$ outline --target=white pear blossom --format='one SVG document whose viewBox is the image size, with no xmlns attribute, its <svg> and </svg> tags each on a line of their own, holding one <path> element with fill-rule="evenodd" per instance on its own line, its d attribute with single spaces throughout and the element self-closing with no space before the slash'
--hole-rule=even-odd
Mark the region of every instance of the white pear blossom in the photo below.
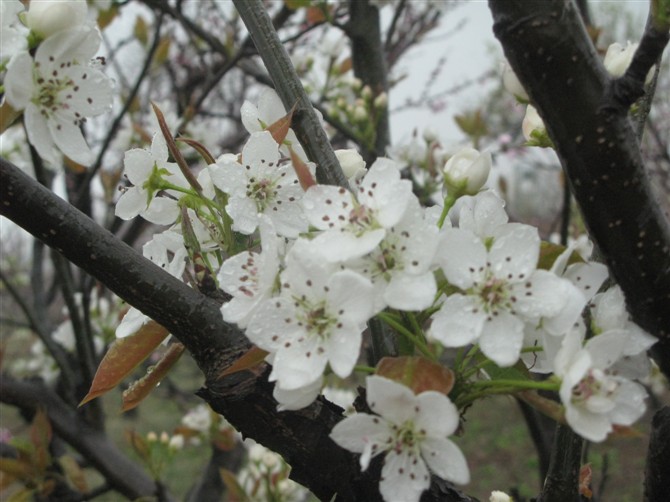
<svg viewBox="0 0 670 502">
<path fill-rule="evenodd" d="M 161 189 L 161 184 L 165 182 L 186 189 L 190 185 L 177 165 L 168 161 L 169 152 L 164 138 L 161 133 L 156 133 L 153 138 L 150 151 L 138 148 L 127 151 L 124 157 L 124 174 L 134 186 L 122 189 L 122 194 L 116 205 L 115 214 L 126 221 L 138 215 L 153 223 L 167 225 L 174 223 L 179 215 L 178 200 L 174 197 L 179 197 L 180 193 L 174 190 L 167 190 L 167 196 L 159 196 L 158 193 Z"/>
<path fill-rule="evenodd" d="M 378 454 L 386 453 L 380 484 L 380 492 L 385 501 L 418 502 L 423 491 L 430 487 L 430 472 L 444 479 L 460 484 L 469 482 L 469 472 L 465 458 L 459 448 L 447 437 L 456 431 L 459 423 L 458 411 L 448 397 L 436 391 L 427 391 L 416 395 L 405 386 L 380 376 L 371 376 L 366 379 L 368 404 L 375 415 L 360 413 L 349 416 L 335 426 L 330 436 L 338 445 L 355 453 L 361 453 L 360 463 L 363 470 L 367 469 L 371 459 Z"/>
<path fill-rule="evenodd" d="M 609 45 L 604 58 L 603 64 L 608 72 L 614 77 L 622 77 L 629 66 L 637 49 L 638 45 L 639 44 L 628 41 L 625 46 L 619 43 L 613 43 Z"/>
<path fill-rule="evenodd" d="M 490 152 L 485 152 L 481 153 L 473 148 L 467 147 L 460 150 L 450 157 L 443 169 L 444 178 L 444 182 L 448 192 L 452 191 L 463 194 L 474 195 L 483 187 L 487 180 L 491 169 L 492 161 Z"/>
<path fill-rule="evenodd" d="M 504 492 L 496 490 L 492 491 L 490 495 L 489 502 L 513 502 L 513 499 L 508 495 Z"/>
<path fill-rule="evenodd" d="M 73 28 L 82 25 L 86 22 L 88 9 L 86 0 L 31 0 L 29 6 L 26 16 L 26 23 L 28 27 L 42 38 L 46 38 L 60 31 Z"/>
<path fill-rule="evenodd" d="M 563 379 L 559 393 L 565 409 L 566 421 L 574 431 L 586 439 L 596 442 L 603 441 L 613 429 L 613 425 L 631 426 L 645 411 L 646 407 L 645 402 L 646 392 L 642 386 L 611 371 L 612 365 L 621 357 L 626 340 L 622 335 L 607 336 L 599 335 L 592 339 L 582 349 L 582 341 L 578 334 L 569 333 L 564 340 L 555 362 L 556 374 Z"/>
<path fill-rule="evenodd" d="M 363 257 L 346 262 L 345 266 L 359 272 L 370 279 L 374 287 L 375 312 L 379 312 L 387 306 L 396 309 L 410 311 L 419 311 L 429 307 L 433 303 L 437 290 L 433 269 L 433 263 L 438 244 L 438 227 L 432 222 L 425 219 L 418 200 L 411 198 L 402 219 L 395 225 L 387 230 L 384 238 L 374 250 Z"/>
<path fill-rule="evenodd" d="M 344 261 L 365 255 L 373 250 L 385 236 L 387 230 L 397 224 L 403 216 L 413 195 L 410 181 L 401 179 L 397 164 L 389 159 L 379 157 L 371 167 L 358 188 L 357 196 L 343 188 L 323 185 L 315 185 L 309 188 L 302 201 L 305 212 L 310 224 L 322 232 L 313 239 L 326 259 L 333 262 Z"/>
<path fill-rule="evenodd" d="M 243 330 L 260 303 L 272 295 L 280 268 L 278 245 L 278 240 L 269 218 L 265 217 L 260 222 L 260 231 L 262 250 L 261 254 L 251 251 L 242 252 L 227 259 L 223 264 L 217 276 L 219 286 L 226 292 L 232 295 L 232 299 L 222 306 L 223 319 L 227 322 L 235 323 Z"/>
<path fill-rule="evenodd" d="M 184 272 L 188 253 L 184 245 L 182 236 L 175 232 L 169 230 L 162 233 L 154 235 L 154 238 L 143 246 L 143 255 L 175 277 L 180 278 Z M 145 324 L 151 319 L 132 306 L 117 327 L 116 330 L 116 338 L 122 338 L 134 334 Z"/>
<path fill-rule="evenodd" d="M 308 226 L 299 201 L 304 194 L 292 165 L 288 163 L 280 163 L 280 155 L 277 144 L 268 131 L 253 133 L 243 149 L 241 163 L 227 159 L 209 166 L 211 178 L 214 184 L 230 196 L 226 210 L 233 220 L 233 230 L 246 234 L 252 234 L 258 226 L 262 214 L 267 215 L 271 220 L 278 234 L 290 238 L 295 238 L 302 232 L 306 231 Z"/>
<path fill-rule="evenodd" d="M 536 270 L 539 253 L 540 240 L 535 228 L 517 223 L 505 226 L 505 231 L 495 237 L 489 249 L 481 239 L 469 231 L 460 229 L 447 229 L 438 252 L 438 261 L 448 281 L 462 291 L 449 296 L 434 317 L 428 334 L 447 347 L 458 347 L 478 342 L 483 353 L 500 366 L 511 366 L 518 360 L 523 343 L 525 323 L 536 325 L 543 318 L 558 316 L 567 304 L 567 295 L 572 294 L 574 287 L 566 280 L 544 270 Z"/>
<path fill-rule="evenodd" d="M 265 88 L 261 93 L 256 107 L 249 101 L 244 102 L 240 111 L 242 124 L 250 134 L 262 131 L 275 122 L 286 115 L 287 112 L 281 100 L 274 89 L 269 88 Z M 281 149 L 285 156 L 289 154 L 287 146 L 291 146 L 293 150 L 301 159 L 306 160 L 308 159 L 293 130 L 289 129 Z"/>
<path fill-rule="evenodd" d="M 286 256 L 286 267 L 281 274 L 281 294 L 266 300 L 260 305 L 247 326 L 246 334 L 253 343 L 272 354 L 273 369 L 270 377 L 281 389 L 292 390 L 308 386 L 320 378 L 327 364 L 341 378 L 349 376 L 358 358 L 365 323 L 372 314 L 373 301 L 371 297 L 372 286 L 367 279 L 350 270 L 340 270 L 336 265 L 327 263 L 311 241 L 298 240 Z"/>
<path fill-rule="evenodd" d="M 101 35 L 94 29 L 82 26 L 57 32 L 39 45 L 33 59 L 28 52 L 19 53 L 9 63 L 5 81 L 6 98 L 16 111 L 24 110 L 24 119 L 29 141 L 37 150 L 40 156 L 54 164 L 58 164 L 58 150 L 76 162 L 87 165 L 93 161 L 94 157 L 84 138 L 80 129 L 86 118 L 104 113 L 112 107 L 112 81 L 99 70 L 86 64 L 98 50 Z"/>
<path fill-rule="evenodd" d="M 654 336 L 650 335 L 630 320 L 626 307 L 624 295 L 620 287 L 616 286 L 603 293 L 599 293 L 593 300 L 591 309 L 592 317 L 591 326 L 596 335 L 593 340 L 606 339 L 613 337 L 621 337 L 624 341 L 620 359 L 612 366 L 612 371 L 630 378 L 643 379 L 647 377 L 651 370 L 651 363 L 645 352 L 658 340 Z"/>
</svg>

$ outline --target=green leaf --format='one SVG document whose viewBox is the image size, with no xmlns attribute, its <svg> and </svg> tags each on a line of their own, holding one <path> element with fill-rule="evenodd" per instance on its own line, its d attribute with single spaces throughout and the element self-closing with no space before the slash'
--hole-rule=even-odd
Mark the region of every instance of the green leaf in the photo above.
<svg viewBox="0 0 670 502">
<path fill-rule="evenodd" d="M 114 388 L 125 378 L 155 350 L 169 334 L 166 329 L 154 321 L 150 320 L 135 333 L 127 337 L 115 340 L 104 357 L 99 366 L 88 393 L 83 399 L 79 405 L 80 406 L 106 393 Z"/>
</svg>

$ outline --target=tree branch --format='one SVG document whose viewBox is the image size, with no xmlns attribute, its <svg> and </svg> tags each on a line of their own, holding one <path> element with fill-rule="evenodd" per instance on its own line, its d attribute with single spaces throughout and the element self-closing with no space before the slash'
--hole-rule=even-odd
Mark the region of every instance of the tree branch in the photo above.
<svg viewBox="0 0 670 502">
<path fill-rule="evenodd" d="M 223 415 L 238 431 L 281 454 L 292 466 L 292 478 L 301 483 L 325 500 L 330 500 L 337 493 L 340 500 L 380 500 L 378 489 L 379 475 L 372 470 L 361 473 L 357 456 L 337 446 L 328 436 L 334 424 L 343 418 L 342 409 L 321 399 L 303 410 L 278 412 L 265 366 L 232 374 L 224 379 L 220 378 L 221 371 L 238 358 L 250 345 L 243 334 L 223 321 L 219 303 L 191 288 L 145 258 L 63 200 L 5 160 L 0 158 L 0 214 L 9 218 L 96 278 L 119 296 L 166 328 L 183 343 L 193 356 L 206 378 L 206 385 L 199 393 L 215 411 Z M 435 480 L 431 489 L 422 500 L 462 502 L 471 500 L 439 480 Z"/>
<path fill-rule="evenodd" d="M 257 49 L 273 81 L 276 90 L 287 110 L 297 105 L 293 118 L 292 126 L 309 159 L 317 164 L 317 179 L 319 183 L 348 187 L 348 183 L 337 160 L 329 141 L 294 68 L 291 61 L 276 32 L 261 0 L 234 0 L 234 4 L 246 26 Z"/>
<path fill-rule="evenodd" d="M 654 502 L 664 500 L 667 496 L 670 483 L 670 450 L 670 407 L 667 406 L 657 411 L 652 420 L 652 429 L 650 439 L 646 465 L 644 498 L 645 502 Z"/>
<path fill-rule="evenodd" d="M 612 274 L 625 293 L 629 309 L 635 322 L 661 339 L 652 350 L 665 374 L 670 376 L 670 311 L 667 307 L 670 299 L 670 225 L 653 196 L 634 130 L 621 101 L 611 93 L 612 82 L 599 59 L 573 3 L 560 0 L 532 2 L 522 0 L 488 1 L 494 20 L 494 33 L 501 42 L 507 58 L 544 120 L 591 235 L 596 242 Z"/>
<path fill-rule="evenodd" d="M 44 408 L 55 432 L 72 446 L 90 462 L 105 478 L 113 488 L 131 500 L 156 494 L 157 487 L 155 482 L 143 472 L 142 468 L 130 460 L 109 441 L 103 433 L 95 429 L 79 417 L 76 411 L 44 385 L 40 383 L 17 380 L 4 373 L 0 377 L 0 400 L 4 403 L 26 410 L 34 411 L 39 407 Z"/>
</svg>

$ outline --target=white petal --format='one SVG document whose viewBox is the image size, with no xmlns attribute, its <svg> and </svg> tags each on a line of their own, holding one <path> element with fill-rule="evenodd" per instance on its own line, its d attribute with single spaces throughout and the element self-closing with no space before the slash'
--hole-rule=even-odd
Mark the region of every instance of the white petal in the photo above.
<svg viewBox="0 0 670 502">
<path fill-rule="evenodd" d="M 242 162 L 244 166 L 259 166 L 272 164 L 276 165 L 280 156 L 277 144 L 270 133 L 266 131 L 253 133 L 243 148 L 242 157 Z"/>
<path fill-rule="evenodd" d="M 585 345 L 585 349 L 588 350 L 592 360 L 592 368 L 605 369 L 613 365 L 623 354 L 623 350 L 625 342 L 625 334 L 621 332 L 606 332 L 589 339 Z"/>
<path fill-rule="evenodd" d="M 390 429 L 384 419 L 373 415 L 361 413 L 357 413 L 344 419 L 335 425 L 330 434 L 330 438 L 341 447 L 346 449 L 355 453 L 368 453 L 365 458 L 361 458 L 361 464 L 362 470 L 367 469 L 370 459 L 376 455 L 384 451 L 384 448 L 391 437 Z"/>
<path fill-rule="evenodd" d="M 564 282 L 562 286 L 563 291 L 554 291 L 555 295 L 565 296 L 566 302 L 562 309 L 556 315 L 543 318 L 542 327 L 549 333 L 553 335 L 563 335 L 579 320 L 582 312 L 586 304 L 587 300 L 582 291 L 568 282 Z"/>
<path fill-rule="evenodd" d="M 324 258 L 330 262 L 347 261 L 364 255 L 374 250 L 384 237 L 387 232 L 383 229 L 374 229 L 376 230 L 367 231 L 357 235 L 348 231 L 332 230 L 324 232 L 318 235 L 312 242 L 317 245 Z"/>
<path fill-rule="evenodd" d="M 356 325 L 346 322 L 341 322 L 339 327 L 335 328 L 331 331 L 329 339 L 325 347 L 330 365 L 334 373 L 341 378 L 346 378 L 351 374 L 359 356 L 362 338 L 361 329 Z"/>
<path fill-rule="evenodd" d="M 233 230 L 248 235 L 252 234 L 257 228 L 259 220 L 259 215 L 255 204 L 251 199 L 247 198 L 231 197 L 227 206 L 226 207 L 228 213 L 233 220 Z"/>
<path fill-rule="evenodd" d="M 87 144 L 79 127 L 70 120 L 56 112 L 47 123 L 50 132 L 57 146 L 64 154 L 77 163 L 84 165 L 90 165 L 94 160 L 94 156 Z"/>
<path fill-rule="evenodd" d="M 596 294 L 608 275 L 608 270 L 606 266 L 602 264 L 593 262 L 587 263 L 577 263 L 569 266 L 563 275 L 563 277 L 569 280 L 583 292 L 588 301 Z"/>
<path fill-rule="evenodd" d="M 321 377 L 311 384 L 297 389 L 289 390 L 282 389 L 279 385 L 275 385 L 273 392 L 273 397 L 279 402 L 278 411 L 291 410 L 298 410 L 310 405 L 316 398 L 319 394 L 323 382 Z"/>
<path fill-rule="evenodd" d="M 622 380 L 614 397 L 616 401 L 617 406 L 609 415 L 613 423 L 621 425 L 631 425 L 641 417 L 645 413 L 646 409 L 645 399 L 647 394 L 644 388 L 637 383 L 626 380 Z"/>
<path fill-rule="evenodd" d="M 445 437 L 454 433 L 458 427 L 459 423 L 459 413 L 457 409 L 447 396 L 439 392 L 433 391 L 425 391 L 417 396 L 417 405 L 419 410 L 414 421 L 416 429 L 423 429 L 428 437 Z M 441 417 L 436 421 L 435 417 Z"/>
<path fill-rule="evenodd" d="M 142 217 L 153 223 L 161 225 L 170 225 L 176 221 L 179 215 L 180 210 L 177 201 L 166 197 L 155 197 L 152 201 L 149 207 L 145 211 L 141 213 Z"/>
<path fill-rule="evenodd" d="M 483 353 L 500 367 L 506 367 L 511 366 L 518 361 L 523 343 L 523 322 L 518 318 L 506 312 L 499 312 L 499 316 L 494 316 L 484 322 L 479 341 L 480 346 Z"/>
<path fill-rule="evenodd" d="M 414 418 L 415 414 L 416 397 L 410 389 L 403 385 L 382 377 L 373 375 L 366 378 L 367 388 L 367 401 L 371 410 L 393 423 L 399 425 L 410 419 Z"/>
<path fill-rule="evenodd" d="M 423 441 L 421 445 L 422 455 L 429 467 L 435 474 L 444 479 L 459 484 L 467 484 L 470 480 L 470 475 L 466 459 L 462 452 L 455 443 L 448 439 L 439 437 L 431 437 Z"/>
<path fill-rule="evenodd" d="M 516 224 L 507 224 L 502 235 L 496 236 L 489 252 L 489 260 L 491 264 L 491 268 L 496 277 L 508 280 L 510 275 L 519 280 L 528 277 L 536 268 L 539 256 L 540 242 L 537 229 L 528 225 Z"/>
<path fill-rule="evenodd" d="M 295 316 L 295 310 L 291 302 L 281 298 L 273 298 L 265 301 L 259 306 L 256 312 L 250 320 L 245 333 L 249 339 L 261 349 L 271 352 L 277 351 L 288 342 L 291 343 L 299 329 L 296 325 Z"/>
<path fill-rule="evenodd" d="M 33 60 L 27 52 L 21 52 L 11 59 L 7 67 L 7 71 L 4 82 L 7 101 L 10 103 L 15 110 L 19 111 L 25 108 L 30 101 L 35 90 L 33 82 Z"/>
<path fill-rule="evenodd" d="M 405 274 L 395 274 L 389 283 L 384 293 L 384 300 L 390 307 L 401 310 L 412 311 L 420 311 L 429 307 L 433 303 L 437 290 L 435 279 L 432 272 L 428 272 L 424 274 L 416 276 Z"/>
<path fill-rule="evenodd" d="M 399 454 L 394 451 L 390 451 L 386 456 L 379 486 L 381 494 L 385 501 L 394 502 L 418 502 L 423 491 L 427 489 L 430 485 L 430 476 L 424 461 L 415 454 L 411 454 L 407 451 L 401 451 Z"/>
<path fill-rule="evenodd" d="M 242 123 L 246 130 L 250 133 L 258 132 L 262 130 L 262 126 L 259 120 L 258 109 L 250 102 L 245 100 L 240 110 L 241 119 Z"/>
<path fill-rule="evenodd" d="M 604 440 L 612 429 L 610 421 L 606 415 L 589 412 L 581 408 L 577 408 L 569 405 L 566 409 L 566 420 L 572 429 L 581 436 L 586 439 L 593 442 L 600 442 Z"/>
<path fill-rule="evenodd" d="M 60 152 L 57 150 L 46 120 L 40 113 L 38 109 L 31 102 L 26 108 L 24 112 L 24 121 L 29 141 L 35 148 L 40 156 L 51 163 L 56 165 L 60 163 Z"/>
<path fill-rule="evenodd" d="M 360 187 L 358 196 L 361 203 L 376 212 L 376 219 L 383 227 L 388 228 L 398 223 L 406 210 L 409 200 L 413 197 L 411 184 L 409 180 L 400 179 L 400 174 L 397 163 L 387 158 L 378 158 L 373 164 L 363 180 Z"/>
<path fill-rule="evenodd" d="M 147 194 L 146 190 L 136 187 L 130 187 L 123 192 L 116 204 L 115 209 L 115 215 L 124 220 L 128 220 L 133 218 L 146 209 L 147 203 Z"/>
<path fill-rule="evenodd" d="M 468 289 L 482 276 L 486 266 L 487 260 L 486 248 L 480 239 L 471 232 L 464 230 L 450 228 L 443 231 L 442 243 L 439 247 L 436 259 L 441 267 L 448 281 L 452 284 L 462 289 Z"/>
<path fill-rule="evenodd" d="M 582 295 L 569 281 L 560 278 L 545 270 L 536 270 L 524 280 L 514 284 L 510 288 L 511 295 L 518 299 L 514 304 L 514 311 L 529 321 L 536 321 L 543 317 L 551 317 L 558 316 L 566 306 L 568 294 Z M 562 330 L 569 328 L 572 323 L 561 317 L 557 317 L 556 330 Z M 570 318 L 574 311 L 566 311 L 566 317 Z"/>
<path fill-rule="evenodd" d="M 59 96 L 68 107 L 68 112 L 74 117 L 76 111 L 83 117 L 95 116 L 110 111 L 113 97 L 112 86 L 112 80 L 97 69 L 77 65 L 69 68 L 64 72 L 73 82 L 75 87 L 69 87 L 60 93 Z"/>
<path fill-rule="evenodd" d="M 305 333 L 287 343 L 276 352 L 273 362 L 273 368 L 269 380 L 279 382 L 280 387 L 291 390 L 307 386 L 321 377 L 328 361 L 328 353 L 324 348 L 321 340 L 314 336 Z"/>
<path fill-rule="evenodd" d="M 345 318 L 353 323 L 359 323 L 366 322 L 373 313 L 372 285 L 369 280 L 358 274 L 349 270 L 343 270 L 332 275 L 328 283 L 328 291 L 326 295 L 329 307 L 338 311 L 339 318 Z"/>
<path fill-rule="evenodd" d="M 437 340 L 446 347 L 460 347 L 474 342 L 481 334 L 486 316 L 481 310 L 476 298 L 455 294 L 448 297 L 440 310 L 433 315 L 432 322 L 428 332 L 430 337 Z"/>
<path fill-rule="evenodd" d="M 310 224 L 315 227 L 322 230 L 326 230 L 330 228 L 338 228 L 343 226 L 348 222 L 350 213 L 354 207 L 354 202 L 353 195 L 348 191 L 340 187 L 321 185 L 314 185 L 307 190 L 301 201 L 306 216 Z"/>
</svg>

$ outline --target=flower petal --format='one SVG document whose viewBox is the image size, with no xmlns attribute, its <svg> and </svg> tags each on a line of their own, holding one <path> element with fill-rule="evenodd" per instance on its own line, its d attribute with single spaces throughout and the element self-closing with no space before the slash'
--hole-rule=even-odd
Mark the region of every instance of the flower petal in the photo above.
<svg viewBox="0 0 670 502">
<path fill-rule="evenodd" d="M 462 452 L 454 442 L 446 438 L 438 437 L 431 437 L 425 439 L 421 444 L 421 449 L 422 455 L 431 470 L 438 476 L 446 480 L 459 484 L 467 484 L 470 480 L 470 474 L 466 459 Z"/>
<path fill-rule="evenodd" d="M 510 367 L 518 361 L 523 344 L 524 332 L 524 323 L 518 318 L 505 311 L 501 311 L 498 316 L 494 316 L 487 319 L 484 323 L 479 341 L 480 346 L 483 353 L 500 367 Z"/>
</svg>

